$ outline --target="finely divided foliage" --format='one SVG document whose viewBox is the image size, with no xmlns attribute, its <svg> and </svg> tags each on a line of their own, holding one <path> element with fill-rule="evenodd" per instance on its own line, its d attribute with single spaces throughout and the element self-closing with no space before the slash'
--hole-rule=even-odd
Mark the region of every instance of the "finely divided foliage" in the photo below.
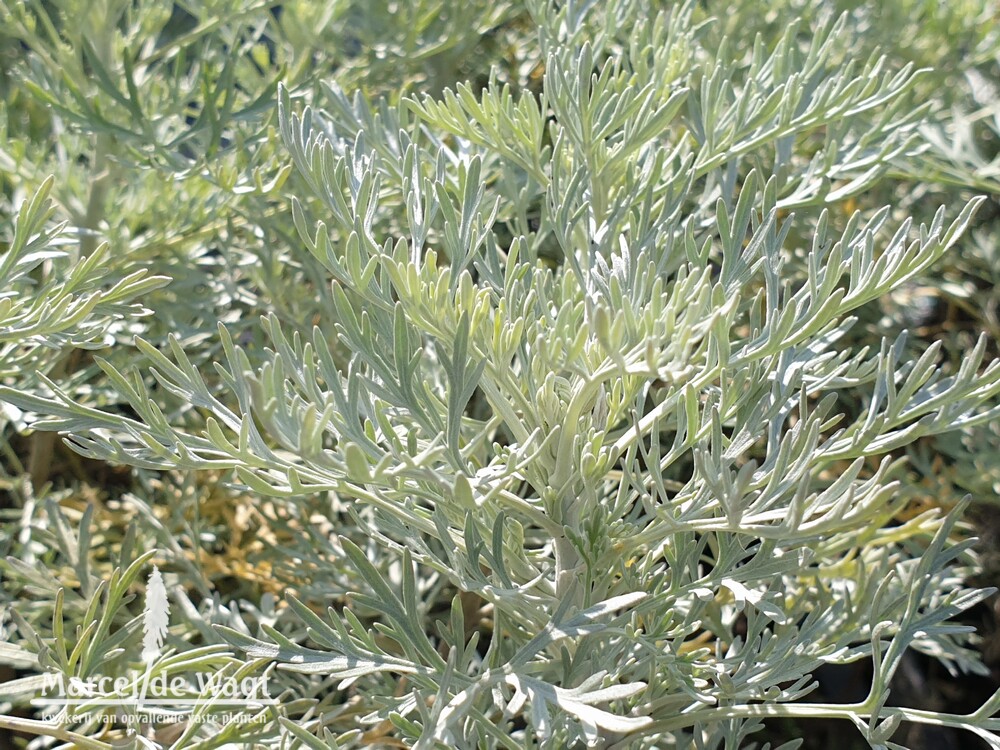
<svg viewBox="0 0 1000 750">
<path fill-rule="evenodd" d="M 44 208 L 49 182 L 22 208 L 10 248 L 0 262 L 0 367 L 33 373 L 0 385 L 0 399 L 38 430 L 57 430 L 85 457 L 188 476 L 201 469 L 276 509 L 281 535 L 268 564 L 293 568 L 285 606 L 266 596 L 223 602 L 164 521 L 136 494 L 127 499 L 150 529 L 124 537 L 109 585 L 88 569 L 90 511 L 73 531 L 56 503 L 46 505 L 54 537 L 81 588 L 69 595 L 41 562 L 11 563 L 10 573 L 55 600 L 55 613 L 8 606 L 17 627 L 7 660 L 80 680 L 101 670 L 141 673 L 142 621 L 124 593 L 156 555 L 174 605 L 162 655 L 149 669 L 270 675 L 279 704 L 242 725 L 189 722 L 182 733 L 154 736 L 163 748 L 209 748 L 227 740 L 244 746 L 345 748 L 383 743 L 418 747 L 743 747 L 770 717 L 850 720 L 873 748 L 888 747 L 901 721 L 965 728 L 1000 749 L 1000 694 L 972 715 L 953 715 L 886 706 L 889 684 L 909 648 L 933 656 L 954 673 L 983 671 L 958 615 L 990 594 L 963 584 L 975 561 L 955 508 L 895 521 L 906 504 L 898 458 L 913 444 L 946 432 L 990 426 L 1000 417 L 1000 362 L 989 361 L 986 335 L 950 370 L 937 343 L 913 358 L 905 330 L 880 339 L 860 330 L 871 305 L 921 279 L 957 245 L 983 199 L 939 209 L 922 224 L 887 209 L 843 212 L 843 202 L 875 188 L 890 173 L 948 158 L 940 138 L 927 153 L 928 108 L 917 101 L 922 72 L 879 58 L 851 59 L 855 19 L 818 13 L 772 37 L 712 43 L 711 26 L 694 2 L 661 11 L 638 2 L 564 3 L 530 0 L 522 10 L 468 11 L 481 28 L 506 22 L 537 34 L 525 55 L 542 74 L 534 88 L 496 67 L 484 86 L 433 84 L 467 19 L 451 20 L 429 44 L 433 72 L 398 96 L 368 96 L 327 78 L 314 87 L 300 79 L 277 89 L 276 131 L 246 139 L 260 199 L 287 184 L 288 202 L 268 204 L 276 223 L 259 234 L 293 249 L 281 259 L 300 288 L 266 278 L 246 306 L 263 316 L 251 334 L 246 321 L 178 336 L 154 325 L 134 341 L 143 363 L 128 368 L 120 354 L 94 357 L 106 393 L 101 399 L 39 366 L 41 349 L 92 346 L 144 312 L 135 300 L 168 282 L 136 271 L 102 287 L 97 278 L 107 250 L 96 248 L 67 277 L 31 288 L 22 279 L 65 241 Z M 865 660 L 875 665 L 870 693 L 857 704 L 826 704 L 814 698 L 816 669 Z M 2 719 L 0 723 L 103 749 L 99 725 Z M 149 154 L 158 167 L 197 173 L 197 163 L 168 158 L 181 135 L 129 132 L 131 159 L 146 141 L 174 144 Z M 38 686 L 27 677 L 0 692 L 23 696 Z M 139 91 L 129 84 L 115 106 L 138 106 Z M 306 317 L 294 295 L 312 295 L 318 310 Z M 196 712 L 211 719 L 211 691 L 203 691 Z M 158 551 L 136 556 L 136 534 Z"/>
</svg>

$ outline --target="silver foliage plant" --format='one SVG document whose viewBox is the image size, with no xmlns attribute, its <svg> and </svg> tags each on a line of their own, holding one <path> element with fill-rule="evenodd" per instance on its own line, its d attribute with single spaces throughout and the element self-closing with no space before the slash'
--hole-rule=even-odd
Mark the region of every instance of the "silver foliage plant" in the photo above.
<svg viewBox="0 0 1000 750">
<path fill-rule="evenodd" d="M 302 585 L 282 609 L 250 602 L 206 613 L 175 592 L 201 643 L 188 662 L 240 673 L 272 667 L 281 701 L 226 737 L 247 746 L 360 747 L 383 739 L 416 747 L 743 747 L 769 718 L 836 718 L 852 722 L 873 748 L 888 748 L 901 721 L 965 728 L 1000 749 L 1000 693 L 973 714 L 955 715 L 886 706 L 890 681 L 910 648 L 939 659 L 954 673 L 983 671 L 958 615 L 991 593 L 964 585 L 976 561 L 959 522 L 963 506 L 892 523 L 907 500 L 897 492 L 898 453 L 921 438 L 996 423 L 1000 362 L 987 362 L 985 336 L 953 372 L 939 365 L 940 344 L 909 358 L 905 333 L 864 346 L 855 328 L 861 310 L 929 271 L 957 244 L 982 199 L 941 209 L 921 225 L 888 209 L 844 216 L 830 208 L 873 187 L 900 160 L 925 158 L 923 109 L 912 95 L 921 73 L 878 57 L 851 61 L 847 18 L 788 30 L 770 44 L 708 46 L 694 4 L 656 12 L 642 5 L 527 2 L 544 71 L 538 93 L 494 78 L 481 90 L 466 85 L 394 99 L 351 95 L 329 81 L 300 99 L 284 86 L 278 92 L 278 132 L 295 172 L 289 210 L 304 261 L 320 264 L 328 276 L 329 325 L 296 326 L 272 313 L 261 318 L 267 349 L 253 350 L 219 324 L 220 361 L 208 366 L 172 336 L 160 348 L 138 337 L 144 368 L 96 360 L 130 415 L 84 402 L 52 377 L 0 387 L 0 399 L 38 417 L 34 428 L 60 431 L 85 456 L 151 470 L 213 470 L 313 527 L 303 540 L 275 553 L 301 569 Z M 130 557 L 122 550 L 122 573 L 105 588 L 77 561 L 89 604 L 76 602 L 95 623 L 71 655 L 20 618 L 24 648 L 11 646 L 10 658 L 69 675 L 100 666 L 102 649 L 141 640 L 135 622 L 111 629 L 127 588 L 155 553 Z M 866 660 L 875 666 L 869 694 L 857 704 L 815 701 L 816 670 Z M 136 277 L 94 297 L 95 316 L 163 281 Z M 80 726 L 28 728 L 88 748 L 106 747 Z M 40 196 L 21 214 L 40 247 L 57 235 L 39 227 Z M 170 748 L 215 746 L 207 731 L 192 723 Z M 154 668 L 167 670 L 193 648 L 188 634 Z M 182 420 L 167 418 L 164 399 L 180 399 L 196 411 Z M 61 529 L 68 552 L 90 544 Z M 39 256 L 8 254 L 6 266 Z"/>
</svg>

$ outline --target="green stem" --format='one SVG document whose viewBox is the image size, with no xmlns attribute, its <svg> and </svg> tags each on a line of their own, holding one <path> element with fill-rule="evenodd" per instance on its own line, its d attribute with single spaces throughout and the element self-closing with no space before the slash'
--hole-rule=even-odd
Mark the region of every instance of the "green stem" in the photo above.
<svg viewBox="0 0 1000 750">
<path fill-rule="evenodd" d="M 91 186 L 85 213 L 80 224 L 81 232 L 79 242 L 80 260 L 90 255 L 97 247 L 97 232 L 104 217 L 104 208 L 111 176 L 108 166 L 108 156 L 114 145 L 113 137 L 105 132 L 96 136 L 94 163 L 94 179 Z M 28 469 L 35 492 L 39 491 L 49 480 L 58 433 L 45 431 L 33 433 L 29 450 Z M 54 365 L 48 376 L 59 381 L 71 373 L 78 357 L 66 354 Z"/>
<path fill-rule="evenodd" d="M 572 593 L 576 579 L 576 570 L 579 565 L 579 554 L 566 534 L 562 534 L 554 540 L 555 550 L 555 576 L 556 600 L 560 602 Z"/>
<path fill-rule="evenodd" d="M 74 747 L 86 750 L 111 750 L 112 745 L 98 741 L 43 721 L 28 719 L 6 715 L 0 715 L 0 727 L 15 732 L 21 732 L 41 736 L 47 736 L 70 744 Z"/>
<path fill-rule="evenodd" d="M 873 714 L 873 708 L 866 702 L 840 705 L 806 703 L 766 704 L 714 707 L 679 715 L 674 718 L 656 721 L 612 746 L 609 750 L 623 750 L 632 746 L 639 737 L 671 732 L 698 724 L 714 723 L 731 719 L 762 719 L 775 718 L 869 720 Z M 877 712 L 882 721 L 898 716 L 906 722 L 968 730 L 977 723 L 973 717 L 907 708 L 883 707 Z"/>
</svg>

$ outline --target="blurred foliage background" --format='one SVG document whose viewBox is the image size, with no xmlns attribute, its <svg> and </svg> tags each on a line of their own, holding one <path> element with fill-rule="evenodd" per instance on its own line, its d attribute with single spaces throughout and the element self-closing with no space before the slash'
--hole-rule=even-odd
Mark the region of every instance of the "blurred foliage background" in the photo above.
<svg viewBox="0 0 1000 750">
<path fill-rule="evenodd" d="M 167 348 L 170 333 L 203 373 L 219 358 L 218 324 L 254 352 L 264 347 L 259 316 L 272 313 L 290 330 L 306 332 L 332 315 L 327 274 L 309 253 L 301 251 L 287 197 L 297 181 L 274 128 L 277 83 L 309 102 L 317 98 L 360 131 L 380 124 L 356 121 L 352 96 L 395 104 L 405 95 L 436 95 L 465 81 L 476 91 L 491 80 L 537 93 L 544 69 L 530 2 L 342 0 L 45 0 L 6 2 L 0 4 L 0 257 L 13 238 L 13 223 L 23 201 L 48 184 L 47 227 L 61 226 L 61 256 L 38 258 L 16 281 L 28 289 L 59 283 L 105 242 L 105 261 L 78 281 L 78 290 L 109 290 L 138 272 L 172 280 L 138 287 L 130 298 L 113 301 L 79 331 L 0 337 L 0 378 L 23 388 L 55 377 L 81 402 L 129 413 L 93 359 L 97 354 L 124 370 L 136 356 L 131 337 L 139 333 L 158 348 Z M 914 354 L 941 340 L 955 368 L 983 330 L 991 336 L 989 357 L 1000 353 L 1000 4 L 987 0 L 826 1 L 704 0 L 693 5 L 694 18 L 720 17 L 702 30 L 705 49 L 725 43 L 748 57 L 756 43 L 770 48 L 790 27 L 805 38 L 829 18 L 845 12 L 849 30 L 838 53 L 845 65 L 879 51 L 889 73 L 911 64 L 922 70 L 912 97 L 920 111 L 889 111 L 883 116 L 911 118 L 911 133 L 874 189 L 829 206 L 841 225 L 852 212 L 891 206 L 894 215 L 929 222 L 939 204 L 957 205 L 980 193 L 989 197 L 957 249 L 906 290 L 867 306 L 852 333 L 858 344 L 908 328 Z M 91 576 L 105 577 L 128 548 L 163 550 L 159 565 L 180 580 L 190 600 L 190 620 L 218 621 L 231 601 L 255 602 L 257 622 L 281 618 L 280 594 L 292 588 L 303 601 L 323 601 L 350 587 L 348 570 L 333 578 L 313 574 L 345 564 L 328 558 L 292 569 L 273 550 L 293 547 L 309 561 L 314 537 L 338 521 L 318 499 L 313 514 L 291 517 L 286 509 L 231 489 L 228 476 L 114 467 L 81 458 L 50 433 L 31 433 L 17 408 L 0 404 L 0 554 L 19 560 L 0 563 L 0 634 L 6 634 L 15 601 L 22 617 L 43 619 L 57 587 L 76 581 L 66 609 L 85 608 Z M 987 586 L 1000 583 L 996 502 L 1000 488 L 1000 425 L 991 423 L 968 434 L 929 438 L 899 452 L 898 480 L 914 511 L 971 494 L 976 504 Z M 926 661 L 913 663 L 908 696 L 929 708 L 958 710 L 990 691 L 987 684 L 949 685 Z M 986 662 L 998 673 L 1000 650 L 996 612 L 985 605 L 976 610 Z M 175 425 L 200 420 L 190 405 L 164 391 L 160 407 Z M 812 734 L 816 748 L 857 741 L 850 725 Z M 804 204 L 790 246 L 806 247 L 816 208 Z M 931 735 L 907 738 L 910 747 L 946 747 L 950 740 Z M 612 37 L 604 47 L 607 56 L 629 41 Z M 774 733 L 797 736 L 788 725 Z"/>
</svg>

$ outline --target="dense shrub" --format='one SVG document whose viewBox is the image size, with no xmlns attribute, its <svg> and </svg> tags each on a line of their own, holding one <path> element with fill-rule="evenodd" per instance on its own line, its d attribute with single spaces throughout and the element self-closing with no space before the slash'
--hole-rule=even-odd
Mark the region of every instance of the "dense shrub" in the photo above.
<svg viewBox="0 0 1000 750">
<path fill-rule="evenodd" d="M 812 2 L 736 3 L 717 19 L 701 3 L 254 3 L 73 2 L 2 4 L 4 138 L 0 142 L 5 253 L 0 257 L 0 368 L 6 491 L 0 657 L 16 670 L 0 688 L 0 727 L 80 746 L 245 747 L 744 747 L 770 719 L 845 719 L 873 747 L 888 747 L 902 721 L 968 730 L 1000 748 L 999 694 L 971 715 L 886 706 L 890 683 L 907 651 L 938 659 L 954 674 L 984 672 L 970 629 L 955 619 L 990 594 L 966 583 L 978 566 L 962 496 L 988 503 L 998 488 L 997 225 L 986 196 L 997 193 L 997 9 L 988 3 L 861 5 Z M 194 707 L 179 722 L 127 723 L 137 686 L 167 675 Z M 870 661 L 871 689 L 858 703 L 823 703 L 814 696 L 819 668 Z M 53 721 L 23 718 L 17 709 L 53 686 L 93 685 Z M 266 679 L 273 706 L 219 704 L 221 679 Z"/>
</svg>

